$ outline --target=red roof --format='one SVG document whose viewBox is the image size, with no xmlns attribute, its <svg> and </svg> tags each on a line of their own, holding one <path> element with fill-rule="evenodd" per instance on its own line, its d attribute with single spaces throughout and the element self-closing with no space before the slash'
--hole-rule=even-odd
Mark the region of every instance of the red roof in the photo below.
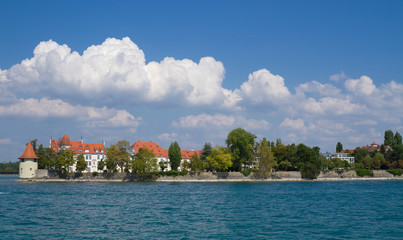
<svg viewBox="0 0 403 240">
<path fill-rule="evenodd" d="M 168 150 L 165 150 L 156 143 L 152 142 L 142 142 L 138 141 L 132 145 L 132 149 L 133 148 L 135 152 L 138 152 L 140 148 L 145 148 L 152 151 L 156 156 L 157 157 L 162 157 L 169 158 L 168 154 Z M 200 156 L 202 152 L 201 150 L 196 151 L 192 150 L 181 150 L 181 154 L 183 159 L 191 159 L 189 158 L 195 154 L 196 154 Z"/>
<path fill-rule="evenodd" d="M 61 145 L 69 145 L 71 146 L 67 149 L 72 151 L 76 154 L 105 154 L 105 148 L 103 144 L 84 143 L 81 141 L 70 141 L 70 140 L 65 133 L 65 135 L 61 141 L 57 141 L 53 140 L 51 142 L 51 147 L 55 152 L 59 152 L 60 150 Z"/>
<path fill-rule="evenodd" d="M 67 135 L 68 134 L 65 134 L 62 139 L 60 143 L 62 145 L 70 145 L 71 147 L 71 142 Z"/>
<path fill-rule="evenodd" d="M 24 153 L 18 158 L 21 159 L 39 159 L 39 158 L 35 153 L 31 144 L 31 142 L 29 142 L 26 147 Z"/>
</svg>

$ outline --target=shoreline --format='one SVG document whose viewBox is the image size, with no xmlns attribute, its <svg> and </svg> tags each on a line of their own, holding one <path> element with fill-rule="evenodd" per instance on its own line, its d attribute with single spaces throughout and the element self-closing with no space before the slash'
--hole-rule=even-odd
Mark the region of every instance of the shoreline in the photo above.
<svg viewBox="0 0 403 240">
<path fill-rule="evenodd" d="M 344 181 L 342 182 L 351 181 L 396 181 L 403 180 L 403 177 L 399 176 L 397 177 L 371 177 L 349 178 L 319 178 L 310 180 L 310 179 L 291 178 L 275 179 L 252 179 L 248 178 L 242 179 L 183 179 L 179 178 L 165 179 L 159 179 L 147 181 L 130 181 L 122 179 L 58 179 L 47 179 L 43 178 L 31 179 L 18 179 L 13 181 L 18 182 L 29 182 L 33 183 L 48 182 L 56 182 L 65 183 L 69 182 L 73 183 L 86 182 L 112 183 L 159 183 L 163 182 L 170 183 L 182 183 L 186 182 L 191 183 L 195 182 L 206 183 L 226 183 L 247 182 L 251 183 L 254 182 L 258 183 L 265 182 L 337 182 Z"/>
</svg>

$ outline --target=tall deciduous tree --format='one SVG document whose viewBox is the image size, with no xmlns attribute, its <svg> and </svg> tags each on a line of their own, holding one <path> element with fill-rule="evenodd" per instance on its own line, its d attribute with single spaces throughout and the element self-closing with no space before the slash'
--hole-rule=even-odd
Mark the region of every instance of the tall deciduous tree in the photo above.
<svg viewBox="0 0 403 240">
<path fill-rule="evenodd" d="M 203 170 L 203 162 L 200 157 L 196 154 L 195 154 L 191 156 L 190 161 L 190 167 L 191 171 L 195 172 L 199 172 Z M 209 156 L 211 153 L 208 155 Z"/>
<path fill-rule="evenodd" d="M 207 164 L 208 162 L 210 168 L 220 172 L 225 171 L 232 166 L 231 155 L 228 151 L 228 150 L 222 147 L 218 146 L 216 146 L 216 147 L 212 149 L 212 151 L 211 155 L 207 157 Z"/>
<path fill-rule="evenodd" d="M 230 150 L 233 164 L 233 169 L 239 172 L 242 168 L 242 165 L 249 159 L 253 156 L 254 143 L 255 135 L 244 130 L 245 129 L 238 128 L 231 131 L 227 136 L 226 143 Z"/>
<path fill-rule="evenodd" d="M 394 144 L 392 145 L 394 146 L 402 145 L 402 136 L 397 132 L 396 131 L 393 141 Z"/>
<path fill-rule="evenodd" d="M 338 142 L 336 146 L 336 152 L 339 153 L 343 150 L 343 145 L 340 143 L 342 142 Z"/>
<path fill-rule="evenodd" d="M 69 150 L 65 150 L 60 153 L 58 159 L 57 157 L 56 170 L 63 175 L 68 175 L 70 170 L 69 169 L 70 167 L 74 165 L 75 161 L 73 152 Z"/>
<path fill-rule="evenodd" d="M 260 142 L 256 144 L 256 152 L 255 156 L 258 160 L 258 168 L 263 171 L 271 172 L 272 169 L 275 165 L 274 157 L 272 152 L 270 148 L 270 143 L 265 139 L 267 138 L 263 138 Z"/>
<path fill-rule="evenodd" d="M 55 168 L 56 162 L 58 157 L 54 150 L 50 148 L 44 148 L 42 144 L 41 143 L 36 151 L 36 155 L 39 157 L 38 164 L 38 168 L 41 169 L 46 169 L 50 170 Z"/>
<path fill-rule="evenodd" d="M 138 177 L 141 179 L 147 179 L 152 178 L 154 173 L 158 171 L 158 167 L 157 160 L 154 153 L 150 150 L 145 148 L 140 148 L 138 152 L 135 156 L 133 160 L 131 162 L 132 172 Z"/>
<path fill-rule="evenodd" d="M 168 153 L 168 154 L 170 161 L 172 170 L 177 170 L 180 165 L 182 158 L 181 151 L 179 146 L 177 142 L 176 141 L 172 143 L 171 144 L 169 148 Z"/>
<path fill-rule="evenodd" d="M 128 141 L 122 140 L 120 141 L 118 141 L 116 145 L 118 151 L 117 152 L 117 165 L 120 167 L 121 171 L 122 172 L 126 170 L 127 171 L 129 170 L 130 160 L 131 158 L 129 152 L 130 144 Z"/>
<path fill-rule="evenodd" d="M 312 149 L 305 145 L 301 143 L 297 146 L 297 150 L 298 164 L 300 170 L 303 178 L 312 179 L 316 179 L 317 177 L 320 173 L 322 163 L 319 152 L 318 153 L 319 148 L 315 147 L 317 148 Z"/>
</svg>

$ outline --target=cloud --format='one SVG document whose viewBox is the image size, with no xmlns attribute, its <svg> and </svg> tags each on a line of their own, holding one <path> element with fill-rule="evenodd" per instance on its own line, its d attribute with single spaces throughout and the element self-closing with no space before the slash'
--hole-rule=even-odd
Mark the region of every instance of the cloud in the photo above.
<svg viewBox="0 0 403 240">
<path fill-rule="evenodd" d="M 49 96 L 73 102 L 83 99 L 99 105 L 106 104 L 156 102 L 165 104 L 186 105 L 209 105 L 231 107 L 237 102 L 238 97 L 231 91 L 222 87 L 225 70 L 223 64 L 211 57 L 202 57 L 198 63 L 188 59 L 178 60 L 171 57 L 166 57 L 160 62 L 146 62 L 144 52 L 127 37 L 121 40 L 113 38 L 108 38 L 100 45 L 91 46 L 81 54 L 73 51 L 66 45 L 61 45 L 51 40 L 41 43 L 35 48 L 33 57 L 25 60 L 9 69 L 0 72 L 0 78 L 2 82 L 8 81 L 14 92 L 35 95 Z"/>
<path fill-rule="evenodd" d="M 287 88 L 284 83 L 284 78 L 278 75 L 274 75 L 269 71 L 265 69 L 260 70 L 256 71 L 249 75 L 248 81 L 243 83 L 240 88 L 240 93 L 244 100 L 251 102 L 252 104 L 267 103 L 279 103 L 284 100 L 290 97 L 292 95 Z"/>
<path fill-rule="evenodd" d="M 177 140 L 178 136 L 178 134 L 176 133 L 163 133 L 158 136 L 159 141 L 160 140 L 166 142 L 172 142 Z"/>
<path fill-rule="evenodd" d="M 343 71 L 339 72 L 341 73 L 335 74 L 330 76 L 329 79 L 332 81 L 339 82 L 340 80 L 344 80 L 348 79 L 348 76 L 345 75 Z"/>
<path fill-rule="evenodd" d="M 296 91 L 301 93 L 316 93 L 320 96 L 331 96 L 336 97 L 341 95 L 341 90 L 334 86 L 330 84 L 323 84 L 316 81 L 312 81 L 307 83 L 301 84 L 296 88 Z"/>
<path fill-rule="evenodd" d="M 199 115 L 190 115 L 185 117 L 181 117 L 178 121 L 174 121 L 172 124 L 173 126 L 183 128 L 227 128 L 242 127 L 251 130 L 263 129 L 267 129 L 271 126 L 267 121 L 263 120 L 247 119 L 242 116 L 235 116 L 231 115 L 229 116 L 222 114 L 209 115 L 207 114 L 201 114 Z"/>
<path fill-rule="evenodd" d="M 0 139 L 0 144 L 2 145 L 5 144 L 3 145 L 10 144 L 12 143 L 11 139 L 5 138 L 7 139 Z"/>
<path fill-rule="evenodd" d="M 102 107 L 102 108 L 82 106 L 80 105 L 72 105 L 59 99 L 54 100 L 45 98 L 37 99 L 30 98 L 28 99 L 19 99 L 16 103 L 5 106 L 0 104 L 0 116 L 21 116 L 35 118 L 43 118 L 52 117 L 71 118 L 80 121 L 86 121 L 88 126 L 99 127 L 121 127 L 125 126 L 136 127 L 140 124 L 142 118 L 136 118 L 125 110 L 117 110 L 113 108 Z"/>
<path fill-rule="evenodd" d="M 362 95 L 366 96 L 370 95 L 375 92 L 376 88 L 376 87 L 373 83 L 372 79 L 366 76 L 362 76 L 358 79 L 349 79 L 345 81 L 345 86 L 348 91 L 353 92 L 353 94 Z"/>
</svg>

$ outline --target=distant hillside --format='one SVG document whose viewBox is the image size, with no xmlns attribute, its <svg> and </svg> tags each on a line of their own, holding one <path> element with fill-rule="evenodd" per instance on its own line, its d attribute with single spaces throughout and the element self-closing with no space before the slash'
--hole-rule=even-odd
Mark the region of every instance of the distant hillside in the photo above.
<svg viewBox="0 0 403 240">
<path fill-rule="evenodd" d="M 0 174 L 18 174 L 19 172 L 19 163 L 18 161 L 16 162 L 0 163 Z"/>
</svg>

